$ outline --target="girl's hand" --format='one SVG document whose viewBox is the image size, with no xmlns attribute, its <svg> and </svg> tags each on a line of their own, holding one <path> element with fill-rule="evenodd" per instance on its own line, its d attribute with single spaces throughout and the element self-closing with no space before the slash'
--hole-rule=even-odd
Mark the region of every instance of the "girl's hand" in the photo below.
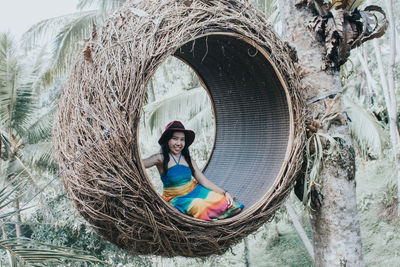
<svg viewBox="0 0 400 267">
<path fill-rule="evenodd" d="M 225 197 L 227 201 L 228 202 L 229 208 L 233 207 L 234 203 L 234 200 L 232 196 L 229 192 L 225 192 Z"/>
</svg>

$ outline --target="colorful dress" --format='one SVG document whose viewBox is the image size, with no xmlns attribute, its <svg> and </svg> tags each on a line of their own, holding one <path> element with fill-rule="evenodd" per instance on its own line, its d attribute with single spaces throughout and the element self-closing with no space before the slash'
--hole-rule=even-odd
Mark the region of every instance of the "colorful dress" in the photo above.
<svg viewBox="0 0 400 267">
<path fill-rule="evenodd" d="M 191 169 L 187 166 L 180 164 L 181 154 L 179 157 L 178 161 L 171 155 L 176 164 L 168 169 L 167 175 L 161 174 L 161 179 L 163 183 L 163 198 L 180 211 L 196 218 L 210 221 L 211 220 L 223 219 L 229 217 L 233 212 L 239 208 L 243 209 L 245 205 L 235 202 L 232 208 L 228 208 L 229 205 L 224 195 L 213 191 L 202 186 L 192 179 L 192 174 Z"/>
</svg>

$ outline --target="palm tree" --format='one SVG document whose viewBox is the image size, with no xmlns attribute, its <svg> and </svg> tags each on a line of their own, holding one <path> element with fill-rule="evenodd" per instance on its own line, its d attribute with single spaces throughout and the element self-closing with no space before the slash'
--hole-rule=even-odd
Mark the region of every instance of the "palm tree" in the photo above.
<svg viewBox="0 0 400 267">
<path fill-rule="evenodd" d="M 0 128 L 2 149 L 1 152 L 1 160 L 8 163 L 8 169 L 23 170 L 28 174 L 28 167 L 40 161 L 45 169 L 51 168 L 52 169 L 56 168 L 55 162 L 50 160 L 49 155 L 51 148 L 51 122 L 55 109 L 55 105 L 45 105 L 40 102 L 45 95 L 41 94 L 42 89 L 49 83 L 44 60 L 44 53 L 40 52 L 35 59 L 32 66 L 24 65 L 21 57 L 17 55 L 17 52 L 12 40 L 8 35 L 4 33 L 0 35 L 0 101 L 1 105 L 0 112 Z"/>
<path fill-rule="evenodd" d="M 46 77 L 42 60 L 43 54 L 39 53 L 37 58 L 32 66 L 28 67 L 22 64 L 22 59 L 18 55 L 12 40 L 7 34 L 2 33 L 0 36 L 0 140 L 1 148 L 0 152 L 1 172 L 0 181 L 4 184 L 11 182 L 17 182 L 21 179 L 28 179 L 33 189 L 38 189 L 37 182 L 34 176 L 35 169 L 31 166 L 42 166 L 42 169 L 48 170 L 57 168 L 55 163 L 51 156 L 52 152 L 50 123 L 54 108 L 46 108 L 42 109 L 39 105 L 39 95 L 40 89 L 46 82 Z M 22 236 L 20 224 L 20 214 L 18 211 L 17 216 L 16 232 L 18 237 Z M 18 196 L 15 201 L 15 210 L 19 210 L 20 202 Z"/>
<path fill-rule="evenodd" d="M 34 25 L 24 34 L 23 38 L 26 48 L 32 48 L 44 37 L 49 38 L 49 33 L 53 41 L 53 49 L 51 58 L 52 62 L 52 74 L 61 75 L 68 71 L 76 54 L 82 47 L 83 41 L 89 37 L 94 27 L 102 25 L 105 20 L 114 10 L 122 5 L 127 0 L 80 0 L 77 6 L 78 12 L 44 20 Z M 97 9 L 88 9 L 97 4 Z"/>
<path fill-rule="evenodd" d="M 54 105 L 41 105 L 40 98 L 49 78 L 44 59 L 44 53 L 39 52 L 31 66 L 27 65 L 19 55 L 11 37 L 7 34 L 1 33 L 0 38 L 0 164 L 0 183 L 2 184 L 0 192 L 0 223 L 2 231 L 2 239 L 0 243 L 0 249 L 5 250 L 9 257 L 10 266 L 25 265 L 45 266 L 48 262 L 61 262 L 61 259 L 89 261 L 93 262 L 98 261 L 95 257 L 82 255 L 82 251 L 75 250 L 68 248 L 46 244 L 23 237 L 21 226 L 21 213 L 32 197 L 21 207 L 20 203 L 32 189 L 39 190 L 37 173 L 41 171 L 53 171 L 58 168 L 52 156 L 53 146 L 51 140 L 52 117 L 55 109 Z M 10 238 L 4 226 L 12 221 L 12 216 L 16 216 L 15 226 L 16 238 Z"/>
</svg>

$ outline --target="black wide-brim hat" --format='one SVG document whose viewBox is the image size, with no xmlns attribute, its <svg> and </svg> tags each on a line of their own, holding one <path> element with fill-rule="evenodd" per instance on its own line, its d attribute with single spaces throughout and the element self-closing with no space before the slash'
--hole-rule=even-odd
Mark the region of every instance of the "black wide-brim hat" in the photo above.
<svg viewBox="0 0 400 267">
<path fill-rule="evenodd" d="M 162 134 L 158 141 L 159 145 L 160 144 L 164 143 L 169 140 L 165 140 L 167 136 L 168 133 L 171 132 L 177 131 L 184 132 L 185 136 L 185 144 L 186 146 L 190 146 L 193 142 L 195 138 L 195 132 L 191 130 L 185 129 L 184 125 L 179 121 L 172 121 L 166 126 L 165 130 Z"/>
</svg>

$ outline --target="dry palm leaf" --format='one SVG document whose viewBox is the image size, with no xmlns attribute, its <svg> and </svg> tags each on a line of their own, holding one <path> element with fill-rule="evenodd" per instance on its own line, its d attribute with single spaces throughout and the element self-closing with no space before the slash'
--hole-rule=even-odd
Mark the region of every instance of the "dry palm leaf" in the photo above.
<svg viewBox="0 0 400 267">
<path fill-rule="evenodd" d="M 320 0 L 308 1 L 308 5 L 312 4 L 317 15 L 310 23 L 310 27 L 320 36 L 326 47 L 326 57 L 332 68 L 337 69 L 346 62 L 350 54 L 350 50 L 369 40 L 381 37 L 385 32 L 388 26 L 385 13 L 380 7 L 372 5 L 368 6 L 362 10 L 359 10 L 360 5 L 364 3 L 364 0 L 333 0 L 331 3 L 327 4 Z M 379 13 L 384 17 L 380 22 L 375 13 Z M 298 6 L 306 2 L 305 0 L 297 3 Z"/>
<path fill-rule="evenodd" d="M 388 22 L 386 19 L 386 15 L 382 8 L 374 5 L 371 5 L 366 7 L 363 11 L 359 11 L 360 14 L 363 21 L 363 27 L 364 25 L 363 31 L 353 43 L 351 49 L 352 49 L 360 45 L 366 41 L 383 36 L 386 31 L 388 26 Z M 377 12 L 383 15 L 383 19 L 380 25 L 376 16 L 373 12 Z M 372 25 L 376 25 L 373 28 Z"/>
<path fill-rule="evenodd" d="M 84 56 L 87 61 L 92 64 L 93 62 L 93 60 L 91 54 L 90 46 L 87 46 L 85 50 L 84 51 Z"/>
</svg>

